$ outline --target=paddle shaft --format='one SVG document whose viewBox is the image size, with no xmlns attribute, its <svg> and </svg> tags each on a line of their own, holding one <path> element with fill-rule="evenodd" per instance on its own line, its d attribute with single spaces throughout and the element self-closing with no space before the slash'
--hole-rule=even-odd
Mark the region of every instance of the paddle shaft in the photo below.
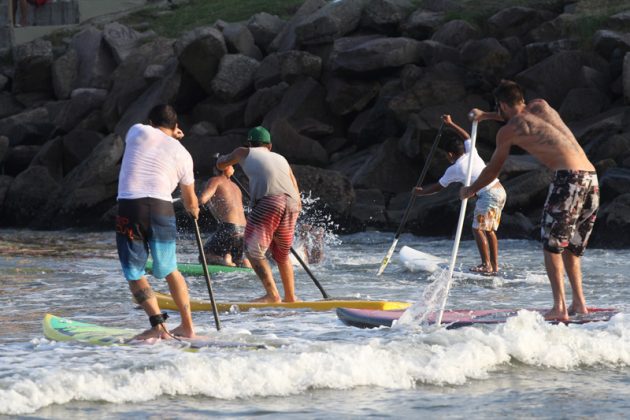
<svg viewBox="0 0 630 420">
<path fill-rule="evenodd" d="M 462 200 L 455 238 L 452 250 L 449 266 L 445 295 L 436 321 L 436 326 L 440 327 L 442 320 L 445 308 L 452 281 L 452 277 L 454 269 L 461 237 L 468 198 Z M 466 177 L 465 186 L 469 186 L 472 175 L 472 167 L 473 155 L 475 148 L 477 133 L 478 122 L 474 121 L 472 125 L 468 167 Z"/>
<path fill-rule="evenodd" d="M 311 271 L 303 260 L 294 249 L 292 246 L 290 250 L 292 254 L 298 261 L 320 291 L 322 295 L 326 299 L 330 297 Z M 251 205 L 251 198 L 248 191 L 244 187 L 236 177 L 230 177 L 238 186 L 243 192 L 250 202 Z"/>
<path fill-rule="evenodd" d="M 399 238 L 406 223 L 414 203 L 417 197 L 413 191 L 411 197 L 406 208 L 392 244 L 382 262 L 377 274 L 377 277 L 381 275 L 388 264 L 395 250 Z M 444 122 L 442 122 L 439 129 L 426 160 L 418 180 L 414 189 L 421 186 L 424 181 L 434 154 L 443 132 Z"/>
<path fill-rule="evenodd" d="M 198 224 L 197 219 L 193 219 L 194 221 L 196 241 L 198 246 L 200 256 L 206 282 L 212 307 L 216 327 L 217 331 L 221 329 L 216 302 L 214 298 L 210 278 L 210 274 L 208 270 L 205 254 Z"/>
</svg>

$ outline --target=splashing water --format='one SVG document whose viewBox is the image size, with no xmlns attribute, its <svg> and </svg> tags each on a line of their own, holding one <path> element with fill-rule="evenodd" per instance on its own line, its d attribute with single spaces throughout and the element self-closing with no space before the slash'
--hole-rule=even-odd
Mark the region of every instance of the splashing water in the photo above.
<svg viewBox="0 0 630 420">
<path fill-rule="evenodd" d="M 394 328 L 398 328 L 412 326 L 418 326 L 422 329 L 429 325 L 429 318 L 436 313 L 439 309 L 446 296 L 447 285 L 449 281 L 448 269 L 442 269 L 431 275 L 436 279 L 425 287 L 419 300 L 407 309 L 394 325 Z"/>
</svg>

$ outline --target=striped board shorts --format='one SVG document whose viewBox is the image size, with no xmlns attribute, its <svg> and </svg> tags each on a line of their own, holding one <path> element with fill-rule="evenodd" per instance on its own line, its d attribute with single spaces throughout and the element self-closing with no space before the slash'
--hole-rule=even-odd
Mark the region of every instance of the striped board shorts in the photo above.
<svg viewBox="0 0 630 420">
<path fill-rule="evenodd" d="M 256 205 L 248 215 L 244 239 L 246 254 L 251 260 L 260 260 L 265 259 L 267 250 L 271 249 L 273 259 L 278 263 L 287 262 L 293 241 L 295 226 L 299 214 L 297 202 L 285 195 L 274 195 L 264 197 L 257 201 Z"/>
</svg>

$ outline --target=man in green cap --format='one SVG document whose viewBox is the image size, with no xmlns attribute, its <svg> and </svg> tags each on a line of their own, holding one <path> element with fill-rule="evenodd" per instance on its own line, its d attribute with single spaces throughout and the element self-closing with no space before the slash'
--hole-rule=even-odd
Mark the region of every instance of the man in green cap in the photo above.
<svg viewBox="0 0 630 420">
<path fill-rule="evenodd" d="M 271 135 L 264 127 L 258 126 L 248 131 L 247 146 L 237 148 L 227 155 L 219 156 L 216 167 L 222 170 L 231 165 L 239 164 L 249 179 L 249 190 L 251 211 L 247 218 L 244 241 L 246 254 L 253 268 L 261 280 L 266 291 L 265 295 L 255 300 L 259 302 L 277 302 L 281 301 L 266 255 L 267 250 L 271 248 L 271 255 L 277 264 L 283 284 L 285 302 L 294 302 L 298 300 L 295 294 L 293 266 L 289 257 L 292 245 L 296 222 L 301 208 L 301 200 L 298 185 L 287 160 L 279 154 L 272 152 Z"/>
</svg>

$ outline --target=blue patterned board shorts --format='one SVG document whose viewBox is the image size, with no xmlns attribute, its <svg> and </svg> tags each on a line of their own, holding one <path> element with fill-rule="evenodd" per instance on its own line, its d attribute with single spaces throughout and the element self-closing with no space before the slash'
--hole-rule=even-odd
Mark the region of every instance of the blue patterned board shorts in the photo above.
<svg viewBox="0 0 630 420">
<path fill-rule="evenodd" d="M 500 223 L 502 211 L 506 202 L 506 191 L 498 182 L 496 185 L 486 190 L 477 193 L 477 200 L 473 216 L 473 229 L 485 231 L 496 231 L 498 228 Z"/>
<path fill-rule="evenodd" d="M 125 278 L 129 281 L 138 280 L 146 274 L 145 269 L 149 254 L 149 249 L 153 260 L 152 274 L 157 278 L 163 278 L 177 269 L 176 254 L 176 221 L 172 202 L 151 198 L 142 198 L 140 199 L 122 199 L 118 201 L 118 214 L 116 218 L 116 239 L 119 258 Z"/>
<path fill-rule="evenodd" d="M 583 255 L 595 222 L 597 211 L 599 207 L 599 187 L 596 172 L 584 171 L 558 170 L 549 190 L 543 213 L 541 225 L 541 237 L 544 249 L 553 253 L 562 253 L 565 248 L 577 256 Z"/>
</svg>

